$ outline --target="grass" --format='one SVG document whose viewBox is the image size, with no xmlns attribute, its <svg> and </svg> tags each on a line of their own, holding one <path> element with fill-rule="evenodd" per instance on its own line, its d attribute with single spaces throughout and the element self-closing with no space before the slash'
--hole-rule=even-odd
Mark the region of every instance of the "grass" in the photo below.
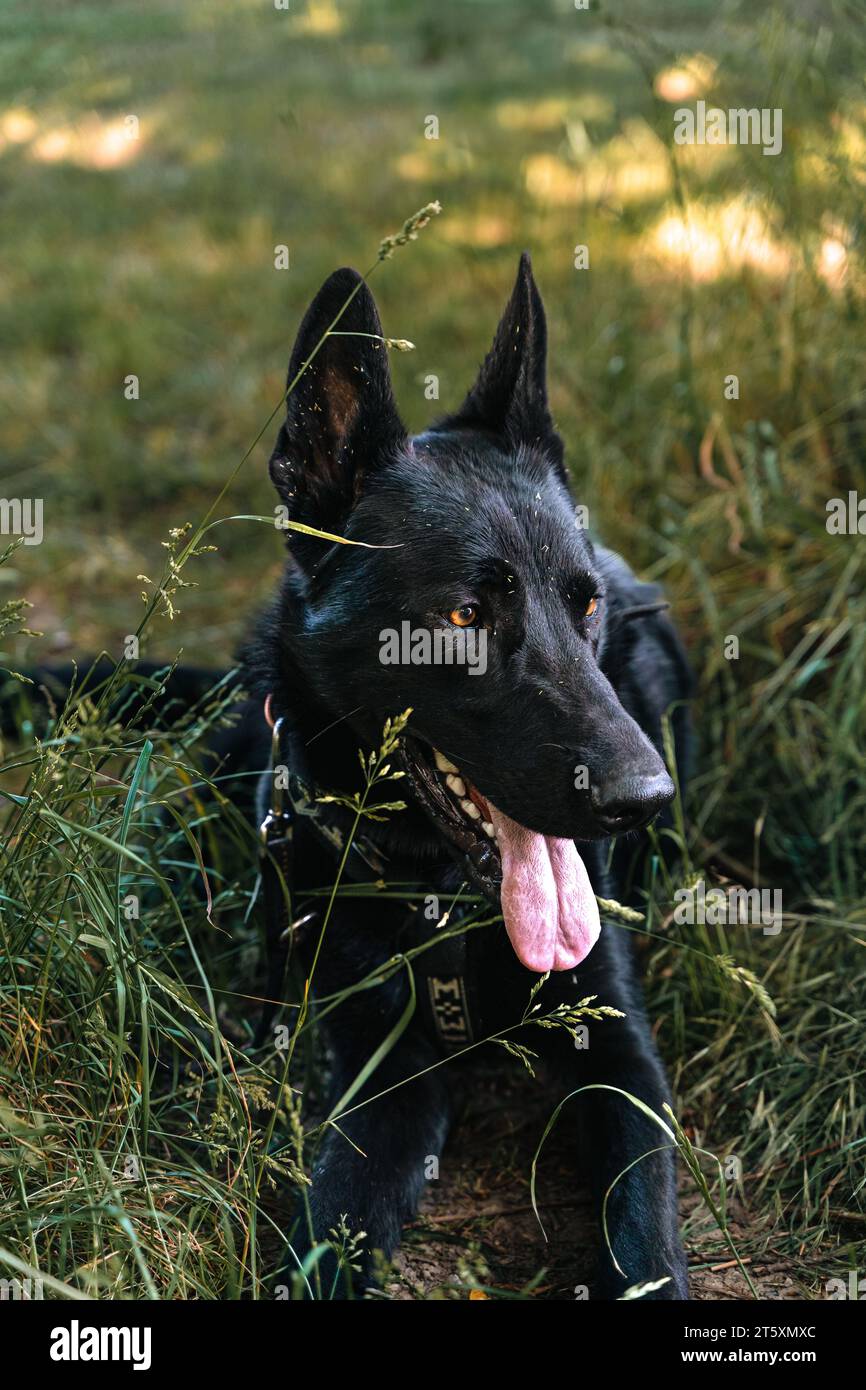
<svg viewBox="0 0 866 1390">
<path fill-rule="evenodd" d="M 620 923 L 644 942 L 650 1000 L 687 1144 L 716 1152 L 726 1167 L 740 1256 L 812 1295 L 862 1261 L 865 1028 L 863 539 L 827 534 L 826 501 L 864 486 L 862 194 L 866 145 L 862 33 L 854 4 L 784 6 L 610 5 L 588 16 L 566 4 L 471 3 L 420 11 L 393 1 L 317 3 L 284 14 L 249 4 L 114 6 L 109 34 L 99 5 L 8 6 L 0 18 L 0 142 L 9 248 L 2 273 L 0 333 L 19 344 L 0 381 L 3 494 L 45 497 L 45 542 L 13 550 L 0 570 L 6 665 L 105 648 L 117 660 L 147 611 L 142 654 L 228 663 L 243 622 L 279 574 L 279 545 L 252 521 L 233 521 L 206 535 L 220 549 L 186 557 L 173 622 L 136 577 L 161 572 L 168 529 L 204 517 L 280 397 L 292 335 L 311 293 L 337 263 L 371 264 L 381 237 L 434 196 L 445 210 L 419 243 L 376 271 L 385 332 L 418 345 L 392 358 L 400 406 L 416 428 L 434 412 L 424 386 L 438 376 L 442 408 L 458 402 L 488 344 L 522 247 L 530 247 L 551 323 L 551 393 L 577 487 L 600 533 L 667 589 L 697 669 L 700 742 L 677 881 L 655 868 L 642 925 Z M 170 729 L 109 719 L 93 700 L 73 705 L 37 743 L 20 688 L 20 738 L 5 748 L 0 1033 L 0 1249 L 70 1290 L 110 1297 L 263 1297 L 303 1157 L 285 1139 L 300 1133 L 296 1093 L 320 1074 L 313 1027 L 301 1034 L 292 1064 L 250 1049 L 260 977 L 252 829 L 206 794 L 196 753 L 227 707 L 219 690 Z M 782 889 L 785 921 L 777 937 L 742 927 L 678 925 L 672 914 L 675 889 L 698 872 L 710 880 Z M 770 105 L 784 111 L 784 151 L 674 146 L 672 111 L 700 96 L 721 106 Z M 265 440 L 236 474 L 218 513 L 269 514 Z M 720 1259 L 726 1242 L 696 1207 L 686 1226 L 693 1261 Z M 129 112 L 141 119 L 137 143 L 115 133 Z M 590 247 L 590 270 L 573 269 L 575 245 Z M 274 270 L 275 245 L 289 246 L 290 270 Z M 127 374 L 139 376 L 140 399 L 123 398 Z M 439 115 L 440 139 L 423 138 L 428 114 Z"/>
</svg>

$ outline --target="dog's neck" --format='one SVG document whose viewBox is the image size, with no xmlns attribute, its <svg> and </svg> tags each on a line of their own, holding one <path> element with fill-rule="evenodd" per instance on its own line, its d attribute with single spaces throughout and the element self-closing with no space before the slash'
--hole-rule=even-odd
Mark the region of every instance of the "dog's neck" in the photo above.
<svg viewBox="0 0 866 1390">
<path fill-rule="evenodd" d="M 283 719 L 287 745 L 295 752 L 296 770 L 316 794 L 333 793 L 348 795 L 363 791 L 365 784 L 357 753 L 376 748 L 382 732 L 368 711 L 327 702 L 313 685 L 304 655 L 302 628 L 303 604 L 295 574 L 289 569 L 275 604 L 264 614 L 253 642 L 244 655 L 248 686 L 264 701 L 269 697 L 269 715 Z M 449 851 L 421 808 L 413 803 L 382 821 L 363 820 L 364 834 L 396 861 L 429 866 L 433 861 L 450 861 Z M 404 799 L 404 782 L 385 783 L 371 801 Z"/>
</svg>

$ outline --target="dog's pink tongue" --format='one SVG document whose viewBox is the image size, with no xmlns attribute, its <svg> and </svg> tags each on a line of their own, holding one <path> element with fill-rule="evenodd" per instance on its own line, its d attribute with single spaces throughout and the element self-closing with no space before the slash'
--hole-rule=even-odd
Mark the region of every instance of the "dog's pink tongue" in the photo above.
<svg viewBox="0 0 866 1390">
<path fill-rule="evenodd" d="M 523 965 L 535 972 L 572 969 L 588 955 L 598 938 L 600 930 L 599 911 L 587 871 L 573 841 L 545 836 L 519 825 L 488 802 L 502 863 L 501 905 L 506 929 L 515 953 Z"/>
</svg>

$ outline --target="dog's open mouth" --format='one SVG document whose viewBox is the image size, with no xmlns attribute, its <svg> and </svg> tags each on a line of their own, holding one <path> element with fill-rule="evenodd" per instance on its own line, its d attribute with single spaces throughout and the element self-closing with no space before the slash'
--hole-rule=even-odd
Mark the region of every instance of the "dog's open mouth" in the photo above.
<svg viewBox="0 0 866 1390">
<path fill-rule="evenodd" d="M 469 875 L 501 909 L 509 939 L 520 962 L 532 971 L 573 969 L 588 955 L 600 933 L 598 906 L 585 866 L 573 840 L 544 835 L 513 821 L 483 796 L 454 764 L 441 753 L 409 738 L 404 740 L 404 763 L 415 795 L 440 832 L 463 854 Z"/>
</svg>

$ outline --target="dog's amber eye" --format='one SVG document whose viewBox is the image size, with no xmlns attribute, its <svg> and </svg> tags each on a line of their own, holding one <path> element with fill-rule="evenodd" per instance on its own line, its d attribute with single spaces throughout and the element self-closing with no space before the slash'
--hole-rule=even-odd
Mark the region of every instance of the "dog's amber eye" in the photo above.
<svg viewBox="0 0 866 1390">
<path fill-rule="evenodd" d="M 593 596 L 590 600 L 585 612 L 584 616 L 590 618 L 594 616 L 597 611 L 599 604 L 599 600 L 597 596 Z"/>
<path fill-rule="evenodd" d="M 462 628 L 469 627 L 477 620 L 478 612 L 476 605 L 469 603 L 460 606 L 452 610 L 449 614 L 449 621 L 456 626 Z"/>
</svg>

